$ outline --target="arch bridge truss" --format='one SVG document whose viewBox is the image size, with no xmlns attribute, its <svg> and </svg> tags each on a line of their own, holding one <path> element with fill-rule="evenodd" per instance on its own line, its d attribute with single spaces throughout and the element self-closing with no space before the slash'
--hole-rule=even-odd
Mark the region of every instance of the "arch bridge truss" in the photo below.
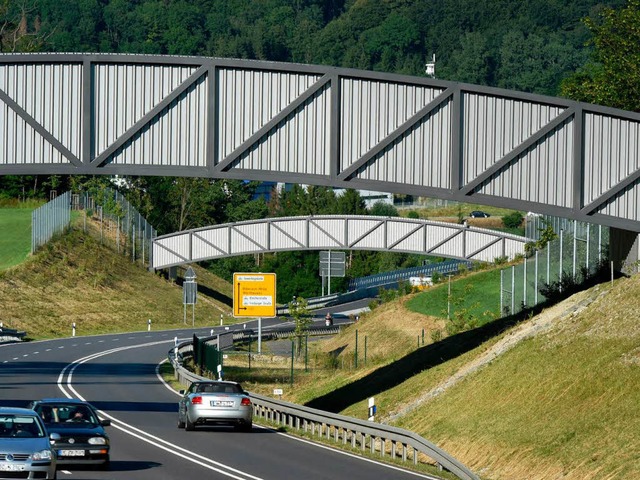
<svg viewBox="0 0 640 480">
<path fill-rule="evenodd" d="M 459 224 L 392 217 L 358 216 L 328 216 L 288 217 L 217 225 L 174 233 L 158 237 L 153 241 L 152 254 L 152 267 L 158 269 L 183 264 L 240 255 L 293 250 L 375 250 L 411 253 L 492 262 L 498 258 L 512 259 L 515 255 L 523 254 L 527 238 Z"/>
<path fill-rule="evenodd" d="M 380 191 L 461 201 L 548 214 L 640 232 L 640 114 L 555 98 L 424 78 L 321 66 L 213 58 L 108 54 L 1 54 L 0 59 L 0 174 L 163 175 L 274 181 Z"/>
</svg>

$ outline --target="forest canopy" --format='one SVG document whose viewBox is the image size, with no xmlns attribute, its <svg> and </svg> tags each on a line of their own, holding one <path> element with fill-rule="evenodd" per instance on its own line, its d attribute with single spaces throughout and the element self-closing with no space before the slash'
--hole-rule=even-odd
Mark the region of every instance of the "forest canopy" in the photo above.
<svg viewBox="0 0 640 480">
<path fill-rule="evenodd" d="M 179 0 L 5 0 L 0 9 L 0 20 L 3 24 L 1 43 L 3 51 L 104 52 L 209 56 L 319 64 L 425 76 L 425 63 L 436 55 L 436 76 L 442 79 L 507 88 L 542 94 L 557 95 L 563 78 L 575 72 L 588 61 L 592 47 L 585 45 L 591 34 L 582 19 L 596 15 L 604 8 L 618 8 L 624 5 L 624 0 L 597 1 L 529 0 L 496 0 L 489 3 L 470 0 Z"/>
</svg>

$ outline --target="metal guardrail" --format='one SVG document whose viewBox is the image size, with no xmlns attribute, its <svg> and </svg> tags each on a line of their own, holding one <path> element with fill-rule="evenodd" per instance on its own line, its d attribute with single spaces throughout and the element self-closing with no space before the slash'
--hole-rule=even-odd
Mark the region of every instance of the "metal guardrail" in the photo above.
<svg viewBox="0 0 640 480">
<path fill-rule="evenodd" d="M 309 327 L 307 334 L 311 336 L 334 335 L 340 333 L 341 325 L 336 325 L 332 326 L 313 326 Z M 262 340 L 273 340 L 290 338 L 294 333 L 294 329 L 284 329 L 275 331 L 261 332 Z M 244 341 L 254 340 L 258 338 L 258 331 L 250 329 L 233 332 L 233 340 L 241 342 Z"/>
<path fill-rule="evenodd" d="M 252 393 L 250 394 L 254 408 L 254 416 L 294 429 L 309 432 L 314 436 L 333 440 L 344 445 L 350 444 L 352 448 L 359 448 L 363 451 L 369 450 L 372 454 L 379 453 L 381 457 L 397 458 L 417 464 L 425 461 L 425 457 L 432 460 L 436 465 L 449 471 L 464 480 L 480 480 L 473 472 L 457 460 L 424 438 L 412 432 L 399 428 L 314 409 Z M 184 342 L 169 351 L 168 357 L 174 367 L 176 380 L 187 387 L 194 381 L 208 380 L 189 371 L 182 366 L 183 359 L 192 353 L 192 342 Z"/>
</svg>

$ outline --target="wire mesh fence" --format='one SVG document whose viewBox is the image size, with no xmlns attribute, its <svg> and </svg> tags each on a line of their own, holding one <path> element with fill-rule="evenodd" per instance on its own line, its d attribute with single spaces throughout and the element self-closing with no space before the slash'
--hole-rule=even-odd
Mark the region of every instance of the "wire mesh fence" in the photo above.
<svg viewBox="0 0 640 480">
<path fill-rule="evenodd" d="M 157 231 L 121 193 L 112 189 L 107 188 L 98 190 L 76 194 L 66 192 L 32 212 L 32 254 L 40 247 L 46 243 L 57 233 L 63 232 L 70 225 L 72 209 L 84 211 L 84 229 L 87 230 L 87 219 L 91 218 L 98 222 L 101 243 L 112 246 L 120 253 L 131 257 L 133 262 L 138 262 L 151 268 L 152 260 L 152 241 L 157 235 Z"/>
<path fill-rule="evenodd" d="M 38 208 L 32 212 L 32 231 L 31 252 L 32 254 L 40 247 L 48 242 L 55 234 L 63 232 L 70 225 L 71 215 L 71 209 L 70 204 L 71 192 L 66 192 Z"/>
<path fill-rule="evenodd" d="M 73 195 L 73 208 L 85 211 L 85 218 L 91 218 L 99 224 L 100 243 L 112 245 L 120 253 L 131 257 L 133 262 L 138 262 L 150 268 L 152 264 L 152 241 L 157 235 L 157 231 L 135 207 L 119 192 L 108 188 Z"/>
<path fill-rule="evenodd" d="M 527 230 L 527 237 L 536 239 L 540 238 L 540 232 L 550 224 L 558 236 L 520 264 L 512 266 L 501 271 L 500 306 L 503 315 L 517 313 L 525 308 L 534 306 L 547 300 L 544 294 L 551 285 L 555 285 L 561 292 L 563 283 L 567 279 L 576 283 L 581 283 L 598 269 L 607 258 L 610 231 L 608 227 L 552 217 L 536 217 L 532 227 Z"/>
</svg>

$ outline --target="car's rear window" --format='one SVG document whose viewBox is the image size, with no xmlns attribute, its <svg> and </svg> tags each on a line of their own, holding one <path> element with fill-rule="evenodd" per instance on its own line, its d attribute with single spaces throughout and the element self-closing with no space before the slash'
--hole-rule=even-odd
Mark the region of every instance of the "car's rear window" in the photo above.
<svg viewBox="0 0 640 480">
<path fill-rule="evenodd" d="M 209 384 L 199 384 L 195 392 L 200 393 L 242 393 L 242 390 L 239 385 L 234 384 L 214 383 Z"/>
</svg>

